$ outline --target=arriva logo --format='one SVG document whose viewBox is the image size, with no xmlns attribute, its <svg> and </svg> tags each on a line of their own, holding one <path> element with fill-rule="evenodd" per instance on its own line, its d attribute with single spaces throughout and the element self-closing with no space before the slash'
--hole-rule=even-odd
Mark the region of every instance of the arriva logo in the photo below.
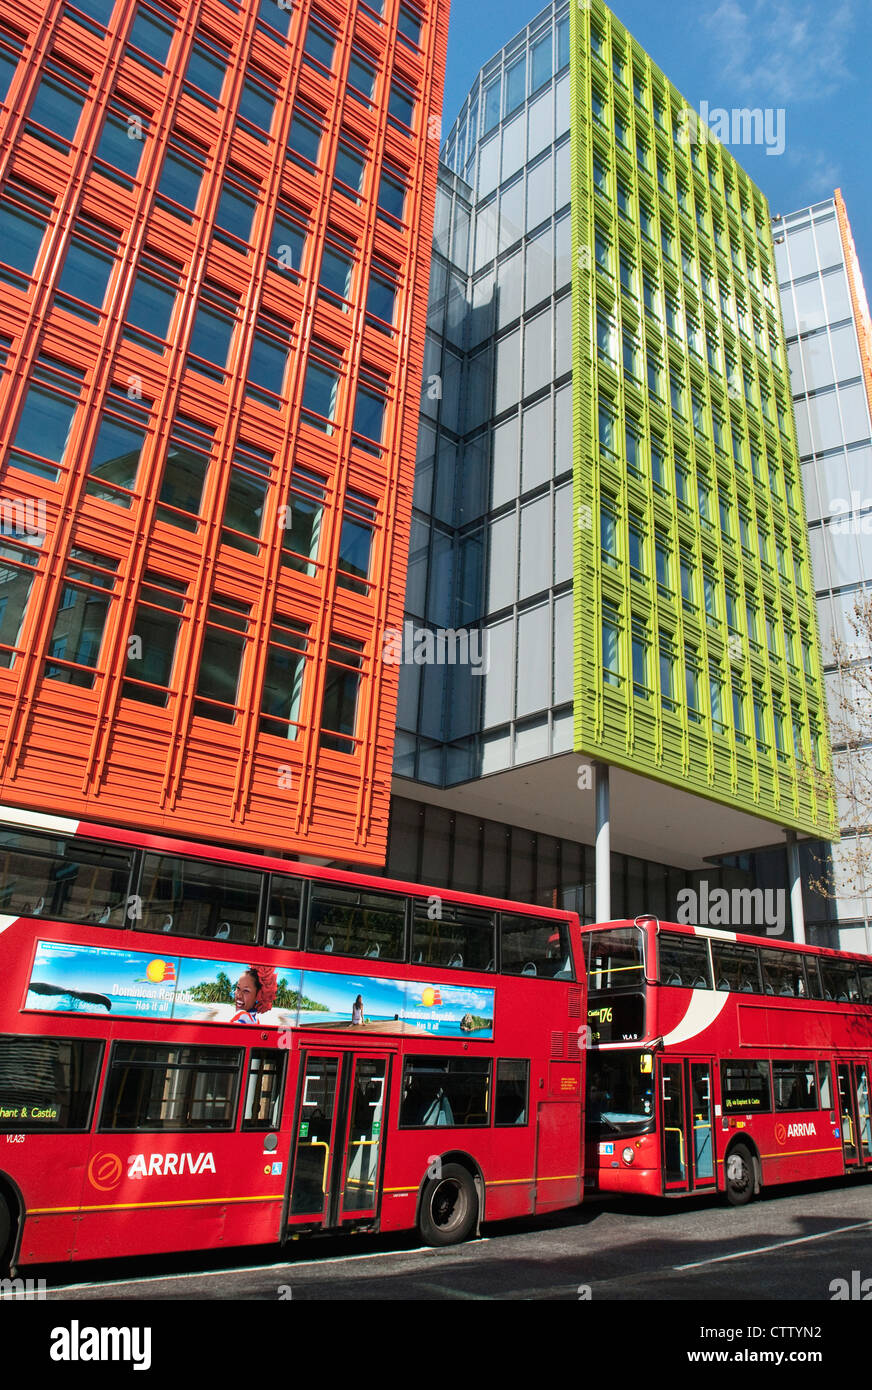
<svg viewBox="0 0 872 1390">
<path fill-rule="evenodd" d="M 214 1157 L 211 1152 L 195 1154 L 185 1152 L 164 1154 L 136 1154 L 128 1157 L 126 1177 L 131 1180 L 154 1176 L 181 1176 L 187 1173 L 194 1175 L 209 1172 L 216 1173 Z M 110 1152 L 100 1152 L 92 1158 L 88 1167 L 88 1178 L 92 1186 L 101 1191 L 110 1191 L 117 1187 L 123 1172 L 123 1163 L 119 1156 Z"/>
<path fill-rule="evenodd" d="M 92 1186 L 101 1191 L 109 1191 L 116 1187 L 121 1178 L 123 1168 L 121 1159 L 115 1153 L 103 1152 L 95 1155 L 91 1160 L 88 1167 L 88 1178 Z"/>
<path fill-rule="evenodd" d="M 814 1122 L 801 1122 L 788 1125 L 787 1130 L 787 1138 L 791 1138 L 809 1136 L 816 1136 L 816 1130 Z"/>
<path fill-rule="evenodd" d="M 206 1172 L 216 1173 L 214 1158 L 211 1152 L 195 1155 L 185 1152 L 181 1154 L 136 1154 L 128 1160 L 127 1178 L 132 1179 L 154 1176 L 181 1176 L 187 1172 L 193 1175 Z"/>
</svg>

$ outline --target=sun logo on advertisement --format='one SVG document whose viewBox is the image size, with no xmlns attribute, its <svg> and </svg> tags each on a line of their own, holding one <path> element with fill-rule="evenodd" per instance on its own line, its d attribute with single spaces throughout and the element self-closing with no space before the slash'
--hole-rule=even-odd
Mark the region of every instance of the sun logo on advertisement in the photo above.
<svg viewBox="0 0 872 1390">
<path fill-rule="evenodd" d="M 121 1178 L 122 1170 L 122 1161 L 116 1154 L 108 1152 L 102 1152 L 93 1157 L 88 1167 L 88 1178 L 92 1186 L 101 1191 L 109 1191 L 116 1187 Z"/>
<path fill-rule="evenodd" d="M 423 990 L 422 997 L 422 1004 L 426 1007 L 442 1006 L 442 1001 L 441 994 L 438 988 L 428 986 Z"/>
<path fill-rule="evenodd" d="M 149 962 L 145 973 L 149 982 L 154 984 L 175 982 L 175 969 L 173 963 L 157 958 Z"/>
</svg>

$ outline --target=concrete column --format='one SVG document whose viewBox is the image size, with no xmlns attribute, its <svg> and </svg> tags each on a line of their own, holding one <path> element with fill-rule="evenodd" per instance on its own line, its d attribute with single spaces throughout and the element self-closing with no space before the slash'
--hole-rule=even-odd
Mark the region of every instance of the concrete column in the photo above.
<svg viewBox="0 0 872 1390">
<path fill-rule="evenodd" d="M 607 921 L 611 919 L 610 890 L 610 802 L 609 769 L 607 764 L 595 763 L 595 812 L 596 818 L 595 883 L 595 916 L 597 922 Z"/>
<path fill-rule="evenodd" d="M 799 854 L 796 833 L 791 830 L 785 831 L 787 846 L 788 880 L 790 885 L 791 915 L 794 942 L 801 943 L 806 941 Z"/>
</svg>

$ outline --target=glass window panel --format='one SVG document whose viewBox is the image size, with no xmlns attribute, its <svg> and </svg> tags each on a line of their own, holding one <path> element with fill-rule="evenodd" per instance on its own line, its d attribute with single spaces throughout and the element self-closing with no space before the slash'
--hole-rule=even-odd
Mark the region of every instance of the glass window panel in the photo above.
<svg viewBox="0 0 872 1390">
<path fill-rule="evenodd" d="M 307 368 L 303 398 L 303 409 L 308 412 L 313 412 L 324 420 L 309 419 L 308 423 L 322 429 L 327 429 L 325 422 L 334 420 L 339 378 L 337 374 L 315 362 L 310 361 Z"/>
<path fill-rule="evenodd" d="M 262 877 L 259 873 L 222 864 L 157 854 L 145 854 L 141 880 L 142 918 L 136 924 L 139 930 L 250 944 L 255 938 Z"/>
<path fill-rule="evenodd" d="M 758 952 L 756 947 L 713 941 L 712 947 L 715 983 L 715 988 L 719 990 L 748 993 L 762 993 Z"/>
<path fill-rule="evenodd" d="M 75 136 L 84 102 L 82 95 L 48 76 L 44 76 L 38 88 L 31 107 L 30 118 L 34 121 L 68 141 Z"/>
<path fill-rule="evenodd" d="M 723 1109 L 725 1114 L 740 1111 L 767 1113 L 771 1111 L 769 1064 L 763 1061 L 752 1061 L 738 1060 L 721 1062 Z"/>
<path fill-rule="evenodd" d="M 707 942 L 703 939 L 681 936 L 674 933 L 662 932 L 657 939 L 660 961 L 660 980 L 662 985 L 711 989 L 712 984 Z"/>
<path fill-rule="evenodd" d="M 272 632 L 261 702 L 261 717 L 259 725 L 261 731 L 294 740 L 299 732 L 296 722 L 299 716 L 306 657 L 305 648 L 308 630 L 304 624 L 293 623 L 289 620 L 277 619 Z"/>
<path fill-rule="evenodd" d="M 102 308 L 114 262 L 113 257 L 74 237 L 68 247 L 58 287 L 59 291 L 98 309 Z M 70 312 L 84 314 L 80 307 L 66 302 L 62 306 Z M 83 314 L 90 319 L 96 316 Z"/>
<path fill-rule="evenodd" d="M 313 165 L 317 165 L 321 139 L 321 127 L 312 120 L 296 112 L 292 119 L 288 140 L 288 154 L 297 163 L 303 161 Z"/>
<path fill-rule="evenodd" d="M 0 1130 L 23 1132 L 49 1131 L 54 1132 L 85 1130 L 89 1127 L 104 1043 L 96 1040 L 50 1038 L 27 1035 L 0 1037 Z"/>
<path fill-rule="evenodd" d="M 102 1131 L 128 1131 L 179 1132 L 187 1130 L 229 1130 L 234 1128 L 243 1051 L 232 1048 L 163 1047 L 149 1044 L 115 1043 L 107 1075 L 100 1124 Z"/>
<path fill-rule="evenodd" d="M 29 212 L 18 206 L 7 205 L 0 207 L 0 260 L 29 276 L 33 272 L 47 225 L 45 218 Z"/>
<path fill-rule="evenodd" d="M 359 385 L 356 399 L 353 426 L 355 433 L 380 444 L 382 440 L 386 403 L 383 397 Z"/>
<path fill-rule="evenodd" d="M 405 951 L 406 900 L 403 896 L 314 883 L 311 890 L 308 919 L 307 947 L 311 950 L 376 959 L 403 960 Z"/>
<path fill-rule="evenodd" d="M 482 1057 L 470 1058 L 427 1056 L 407 1057 L 405 1063 L 399 1122 L 402 1128 L 439 1127 L 461 1128 L 486 1126 L 489 1120 L 490 1060 Z"/>
<path fill-rule="evenodd" d="M 496 969 L 495 913 L 459 905 L 442 900 L 439 904 L 439 916 L 432 917 L 429 899 L 415 902 L 413 927 L 412 964 L 491 971 Z"/>
<path fill-rule="evenodd" d="M 27 393 L 13 443 L 13 453 L 9 460 L 19 469 L 52 479 L 57 478 L 57 469 L 44 466 L 35 461 L 18 456 L 14 450 L 26 450 L 58 464 L 64 460 L 76 410 L 75 403 L 56 394 L 44 386 L 31 386 Z"/>
<path fill-rule="evenodd" d="M 178 616 L 140 604 L 137 609 L 131 636 L 140 639 L 137 647 L 128 643 L 127 679 L 122 688 L 122 695 L 127 698 L 161 707 L 166 707 L 177 643 L 182 621 Z"/>
<path fill-rule="evenodd" d="M 141 329 L 159 339 L 166 340 L 170 321 L 175 304 L 177 290 L 145 271 L 140 271 L 135 280 L 125 320 L 133 326 Z"/>
<path fill-rule="evenodd" d="M 564 921 L 503 912 L 500 916 L 501 973 L 548 978 L 573 979 L 574 975 L 568 927 Z"/>
<path fill-rule="evenodd" d="M 125 919 L 131 862 L 130 851 L 83 841 L 76 837 L 68 840 L 3 829 L 0 835 L 0 902 L 5 913 L 26 916 L 44 916 L 52 920 L 122 925 Z"/>
</svg>

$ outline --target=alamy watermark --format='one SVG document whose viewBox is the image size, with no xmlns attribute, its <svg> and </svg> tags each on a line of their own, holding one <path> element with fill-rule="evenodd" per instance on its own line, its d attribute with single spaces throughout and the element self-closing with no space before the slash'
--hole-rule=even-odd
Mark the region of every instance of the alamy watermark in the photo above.
<svg viewBox="0 0 872 1390">
<path fill-rule="evenodd" d="M 47 1284 L 45 1279 L 41 1278 L 37 1279 L 16 1277 L 18 1278 L 0 1278 L 0 1300 L 33 1301 L 45 1301 L 47 1297 Z"/>
<path fill-rule="evenodd" d="M 850 1280 L 841 1277 L 833 1279 L 829 1284 L 829 1289 L 831 1296 L 831 1301 L 872 1301 L 872 1278 L 862 1278 L 860 1270 L 852 1270 Z"/>
<path fill-rule="evenodd" d="M 830 531 L 834 534 L 865 534 L 872 534 L 872 497 L 861 500 L 861 493 L 852 490 L 850 502 L 839 497 L 830 500 L 830 514 L 836 518 L 830 522 Z"/>
<path fill-rule="evenodd" d="M 690 888 L 681 889 L 677 895 L 678 908 L 677 921 L 683 924 L 701 925 L 735 930 L 741 927 L 765 928 L 767 935 L 780 936 L 784 934 L 786 923 L 786 893 L 784 889 L 710 888 L 706 880 L 701 880 L 698 889 Z"/>
<path fill-rule="evenodd" d="M 712 107 L 703 99 L 698 112 L 686 106 L 678 112 L 677 139 L 683 145 L 703 145 L 711 140 L 723 145 L 763 146 L 768 156 L 784 154 L 786 146 L 786 108 L 732 108 Z"/>
<path fill-rule="evenodd" d="M 16 498 L 0 497 L 0 536 L 15 538 L 34 538 L 41 544 L 45 537 L 47 526 L 46 503 L 43 498 Z"/>
<path fill-rule="evenodd" d="M 487 633 L 481 630 L 455 629 L 417 627 L 411 620 L 405 620 L 402 627 L 384 631 L 382 642 L 382 661 L 387 665 L 428 665 L 469 667 L 472 675 L 481 676 L 487 674 L 489 667 Z"/>
</svg>

